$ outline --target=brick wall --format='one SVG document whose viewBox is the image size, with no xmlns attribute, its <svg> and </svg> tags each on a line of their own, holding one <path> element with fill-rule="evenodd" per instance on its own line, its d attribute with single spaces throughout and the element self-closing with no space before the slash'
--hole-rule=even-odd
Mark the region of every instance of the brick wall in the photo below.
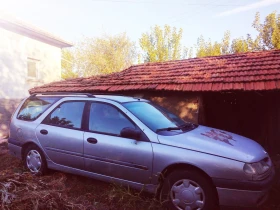
<svg viewBox="0 0 280 210">
<path fill-rule="evenodd" d="M 16 108 L 17 108 L 18 104 L 20 103 L 21 99 L 0 99 L 0 137 L 4 137 L 8 135 L 9 125 L 10 120 L 11 116 Z"/>
</svg>

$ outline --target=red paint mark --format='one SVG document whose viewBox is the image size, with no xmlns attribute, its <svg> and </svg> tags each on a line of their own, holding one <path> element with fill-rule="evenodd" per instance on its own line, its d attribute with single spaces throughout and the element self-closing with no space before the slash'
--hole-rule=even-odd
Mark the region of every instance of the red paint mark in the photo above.
<svg viewBox="0 0 280 210">
<path fill-rule="evenodd" d="M 219 141 L 226 143 L 232 146 L 234 145 L 232 144 L 231 144 L 230 140 L 235 141 L 231 135 L 223 131 L 222 131 L 211 129 L 212 130 L 205 132 L 207 133 L 201 133 L 201 135 L 203 135 L 213 139 Z"/>
</svg>

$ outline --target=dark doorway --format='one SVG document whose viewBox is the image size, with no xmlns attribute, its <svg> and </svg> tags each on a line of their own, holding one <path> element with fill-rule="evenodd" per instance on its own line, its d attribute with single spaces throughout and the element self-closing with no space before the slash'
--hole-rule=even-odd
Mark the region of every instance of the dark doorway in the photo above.
<svg viewBox="0 0 280 210">
<path fill-rule="evenodd" d="M 280 153 L 280 133 L 279 128 L 280 124 L 280 95 L 278 92 L 270 93 L 244 92 L 236 92 L 232 93 L 207 93 L 203 95 L 203 106 L 205 115 L 204 118 L 204 124 L 208 126 L 221 129 L 242 135 L 258 142 L 267 150 L 271 153 L 275 154 Z"/>
</svg>

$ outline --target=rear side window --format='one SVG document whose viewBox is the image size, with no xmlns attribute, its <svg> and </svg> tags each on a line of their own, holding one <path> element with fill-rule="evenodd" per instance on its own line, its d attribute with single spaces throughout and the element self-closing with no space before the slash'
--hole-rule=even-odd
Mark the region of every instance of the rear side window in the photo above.
<svg viewBox="0 0 280 210">
<path fill-rule="evenodd" d="M 17 119 L 28 121 L 33 121 L 37 119 L 40 115 L 54 103 L 58 100 L 60 99 L 56 97 L 57 98 L 51 97 L 53 98 L 47 97 L 29 97 L 24 103 L 19 111 L 18 116 L 17 114 Z"/>
<path fill-rule="evenodd" d="M 49 114 L 43 123 L 54 126 L 63 127 L 68 128 L 81 129 L 82 123 L 83 109 L 84 111 L 85 102 L 73 101 L 69 101 L 71 102 L 66 102 L 61 104 L 57 107 L 55 108 L 53 112 Z"/>
</svg>

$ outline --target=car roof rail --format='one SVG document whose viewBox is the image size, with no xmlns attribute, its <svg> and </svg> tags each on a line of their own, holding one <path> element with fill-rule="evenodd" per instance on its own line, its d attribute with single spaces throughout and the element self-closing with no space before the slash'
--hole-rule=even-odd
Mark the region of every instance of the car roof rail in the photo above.
<svg viewBox="0 0 280 210">
<path fill-rule="evenodd" d="M 44 93 L 35 93 L 30 96 L 30 97 L 34 97 L 38 95 L 67 95 L 78 96 L 82 96 L 84 95 L 91 98 L 95 98 L 95 96 L 91 93 L 76 92 L 72 93 L 74 92 L 46 92 Z"/>
<path fill-rule="evenodd" d="M 130 97 L 128 96 L 120 93 L 108 92 L 94 92 L 90 94 L 97 95 L 106 95 L 119 96 L 123 96 Z"/>
</svg>

